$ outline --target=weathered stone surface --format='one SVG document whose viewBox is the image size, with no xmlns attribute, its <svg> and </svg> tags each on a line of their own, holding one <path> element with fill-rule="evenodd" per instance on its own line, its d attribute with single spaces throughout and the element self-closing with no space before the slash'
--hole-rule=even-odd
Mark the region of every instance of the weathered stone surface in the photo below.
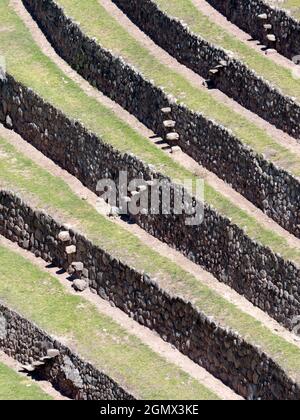
<svg viewBox="0 0 300 420">
<path fill-rule="evenodd" d="M 84 264 L 81 262 L 74 262 L 71 264 L 75 271 L 78 272 L 82 272 L 84 268 Z"/>
<path fill-rule="evenodd" d="M 69 255 L 75 254 L 76 252 L 76 246 L 72 245 L 68 246 L 65 248 L 66 253 Z"/>
<path fill-rule="evenodd" d="M 84 384 L 79 372 L 79 371 L 72 362 L 70 358 L 68 356 L 64 356 L 63 359 L 63 370 L 67 379 L 73 383 L 78 389 L 82 388 Z"/>
<path fill-rule="evenodd" d="M 5 339 L 7 335 L 7 326 L 6 319 L 2 316 L 0 314 L 0 339 Z"/>
<path fill-rule="evenodd" d="M 56 349 L 48 349 L 47 352 L 47 357 L 53 358 L 56 357 L 60 355 L 60 351 Z"/>
<path fill-rule="evenodd" d="M 58 234 L 58 239 L 63 242 L 68 242 L 70 240 L 70 236 L 68 231 L 63 231 Z"/>
<path fill-rule="evenodd" d="M 81 292 L 87 289 L 88 286 L 87 281 L 86 281 L 82 279 L 78 279 L 74 280 L 72 285 L 75 290 Z"/>
</svg>

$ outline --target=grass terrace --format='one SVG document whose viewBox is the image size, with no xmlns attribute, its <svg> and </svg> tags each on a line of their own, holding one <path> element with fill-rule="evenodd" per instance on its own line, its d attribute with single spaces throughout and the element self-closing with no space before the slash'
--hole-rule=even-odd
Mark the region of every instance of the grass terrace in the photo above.
<svg viewBox="0 0 300 420">
<path fill-rule="evenodd" d="M 130 63 L 136 66 L 147 78 L 151 79 L 159 86 L 164 86 L 166 91 L 172 94 L 195 111 L 199 111 L 232 130 L 235 135 L 258 152 L 271 157 L 274 162 L 300 177 L 300 158 L 295 155 L 280 145 L 262 129 L 212 97 L 209 91 L 201 87 L 198 89 L 182 76 L 161 63 L 110 16 L 97 0 L 89 0 L 84 2 L 77 0 L 58 0 L 58 4 L 64 7 L 65 13 L 81 23 L 81 27 L 90 37 L 96 37 L 104 47 L 114 50 L 116 54 L 120 54 Z M 96 133 L 103 135 L 105 139 L 120 149 L 132 152 L 157 166 L 164 166 L 165 172 L 170 166 L 170 161 L 142 138 L 113 115 L 112 112 L 101 106 L 95 100 L 86 97 L 84 93 L 62 73 L 40 52 L 23 23 L 9 6 L 9 0 L 4 0 L 0 6 L 0 21 L 3 29 L 0 33 L 0 54 L 4 55 L 7 61 L 8 70 L 26 85 L 31 86 L 35 91 L 74 118 L 82 120 L 86 126 Z"/>
<path fill-rule="evenodd" d="M 140 270 L 144 270 L 152 277 L 157 279 L 161 286 L 179 295 L 183 295 L 191 300 L 208 315 L 212 316 L 222 324 L 237 331 L 251 342 L 260 346 L 294 377 L 300 379 L 300 349 L 275 335 L 258 321 L 231 304 L 210 288 L 169 260 L 142 243 L 140 240 L 111 221 L 103 217 L 86 202 L 77 197 L 61 179 L 54 176 L 19 153 L 2 138 L 0 144 L 0 178 L 2 186 L 20 192 L 24 198 L 34 206 L 44 209 L 58 219 L 72 224 L 75 228 L 88 236 L 92 241 L 108 251 L 113 255 Z M 0 281 L 1 297 L 27 316 L 34 320 L 40 320 L 42 327 L 48 328 L 47 320 L 48 315 L 44 310 L 45 301 L 51 302 L 52 298 L 59 299 L 62 292 L 58 294 L 51 289 L 48 282 L 43 290 L 43 282 L 39 281 L 40 290 L 35 297 L 36 304 L 32 309 L 26 291 L 25 277 L 21 282 L 13 276 L 9 269 L 12 264 L 12 254 L 6 250 L 2 251 Z M 62 325 L 68 324 L 78 317 L 62 316 L 55 308 L 62 308 L 64 312 L 68 306 L 65 301 L 56 301 L 51 305 L 52 309 L 51 322 L 62 320 Z M 14 272 L 23 273 L 22 264 L 18 265 L 18 260 L 14 260 Z M 30 281 L 34 281 L 36 269 L 31 268 Z M 87 319 L 93 320 L 87 309 Z M 84 322 L 77 324 L 85 326 L 86 317 Z M 40 280 L 40 271 L 36 277 Z M 30 282 L 29 291 L 33 287 Z M 38 303 L 38 296 L 42 303 Z M 39 315 L 34 315 L 37 310 Z M 84 316 L 82 311 L 79 316 Z M 59 330 L 60 336 L 63 331 Z"/>
<path fill-rule="evenodd" d="M 197 179 L 192 173 L 175 162 L 166 154 L 157 148 L 148 140 L 140 135 L 129 126 L 118 118 L 114 113 L 86 95 L 79 87 L 62 72 L 38 48 L 24 24 L 9 6 L 8 0 L 4 0 L 0 5 L 0 21 L 2 28 L 0 32 L 0 50 L 6 58 L 8 71 L 20 81 L 33 89 L 44 98 L 63 111 L 70 117 L 82 121 L 86 127 L 101 136 L 109 143 L 121 151 L 133 153 L 140 158 L 153 165 L 164 174 L 176 180 L 182 180 L 186 178 Z M 231 218 L 233 222 L 246 230 L 248 235 L 265 245 L 269 246 L 275 251 L 288 258 L 300 263 L 300 251 L 289 246 L 284 238 L 260 225 L 256 220 L 219 193 L 206 183 L 205 188 L 205 200 L 221 213 Z M 3 181 L 6 177 L 21 183 L 27 183 L 22 173 L 12 171 L 13 165 L 9 164 L 7 160 L 1 159 L 1 177 Z M 66 196 L 60 192 L 57 196 L 53 197 L 54 201 L 60 200 L 64 207 Z M 47 187 L 43 193 L 48 196 L 49 192 Z M 9 145 L 3 145 L 5 149 L 9 150 Z M 123 40 L 121 34 L 118 39 Z"/>
</svg>

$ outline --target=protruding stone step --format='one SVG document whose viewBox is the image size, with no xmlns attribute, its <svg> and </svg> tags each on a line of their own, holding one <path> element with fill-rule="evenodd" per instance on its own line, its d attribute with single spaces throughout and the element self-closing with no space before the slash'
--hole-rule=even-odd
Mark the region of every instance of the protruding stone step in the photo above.
<svg viewBox="0 0 300 420">
<path fill-rule="evenodd" d="M 12 128 L 13 127 L 13 123 L 11 118 L 8 114 L 6 117 L 6 124 L 8 128 Z"/>
<path fill-rule="evenodd" d="M 167 141 L 178 141 L 179 139 L 179 134 L 174 132 L 175 133 L 168 133 L 166 136 Z"/>
<path fill-rule="evenodd" d="M 220 70 L 224 68 L 224 66 L 220 64 L 215 66 L 215 70 Z"/>
<path fill-rule="evenodd" d="M 76 253 L 76 249 L 77 250 L 75 245 L 69 245 L 71 246 L 67 246 L 65 249 L 65 250 L 68 255 L 71 255 Z"/>
<path fill-rule="evenodd" d="M 265 24 L 263 25 L 265 30 L 268 30 L 272 29 L 272 25 L 270 24 Z"/>
<path fill-rule="evenodd" d="M 278 52 L 273 48 L 269 48 L 267 49 L 266 49 L 265 53 L 266 55 L 276 53 Z"/>
<path fill-rule="evenodd" d="M 55 349 L 48 349 L 47 352 L 47 357 L 51 358 L 51 359 L 59 356 L 60 354 L 59 350 Z"/>
<path fill-rule="evenodd" d="M 269 34 L 268 33 L 267 38 L 270 42 L 275 42 L 276 40 L 276 36 L 273 34 Z"/>
<path fill-rule="evenodd" d="M 34 361 L 32 364 L 33 367 L 35 368 L 40 367 L 45 365 L 45 362 L 43 361 L 37 360 L 39 361 Z"/>
<path fill-rule="evenodd" d="M 27 371 L 25 372 L 31 373 L 35 371 L 35 367 L 31 365 L 27 364 L 29 365 L 21 365 L 22 370 Z"/>
<path fill-rule="evenodd" d="M 87 281 L 83 279 L 77 279 L 73 282 L 72 286 L 76 291 L 81 292 L 82 292 L 87 289 L 88 285 Z"/>
<path fill-rule="evenodd" d="M 52 359 L 53 358 L 48 356 L 44 356 L 39 359 L 41 362 L 46 362 Z"/>
<path fill-rule="evenodd" d="M 82 272 L 84 268 L 84 264 L 81 262 L 73 262 L 71 265 L 74 270 L 78 272 Z"/>
<path fill-rule="evenodd" d="M 175 153 L 180 152 L 183 150 L 178 146 L 173 146 L 171 149 L 171 153 Z"/>
<path fill-rule="evenodd" d="M 267 20 L 268 19 L 268 15 L 265 13 L 260 14 L 258 15 L 258 19 L 263 20 Z"/>
<path fill-rule="evenodd" d="M 219 73 L 219 69 L 213 68 L 215 69 L 210 69 L 209 72 L 209 74 L 214 75 L 218 74 Z"/>
<path fill-rule="evenodd" d="M 167 128 L 175 128 L 176 124 L 176 122 L 172 120 L 167 120 L 163 122 L 164 127 Z"/>
<path fill-rule="evenodd" d="M 172 111 L 173 110 L 169 107 L 164 107 L 166 108 L 162 108 L 161 111 L 163 114 L 170 114 Z"/>
<path fill-rule="evenodd" d="M 71 237 L 70 239 L 70 235 L 68 231 L 61 231 L 58 235 L 58 239 L 63 242 L 67 242 L 70 241 Z"/>
<path fill-rule="evenodd" d="M 110 209 L 109 213 L 109 217 L 118 217 L 120 214 L 120 209 L 118 207 L 114 206 L 113 205 Z"/>
</svg>

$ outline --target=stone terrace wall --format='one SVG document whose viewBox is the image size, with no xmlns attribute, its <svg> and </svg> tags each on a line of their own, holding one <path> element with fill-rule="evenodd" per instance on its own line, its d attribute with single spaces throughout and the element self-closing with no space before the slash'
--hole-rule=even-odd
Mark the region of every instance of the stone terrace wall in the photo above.
<svg viewBox="0 0 300 420">
<path fill-rule="evenodd" d="M 56 349 L 60 351 L 60 355 L 46 364 L 44 367 L 40 367 L 35 371 L 41 378 L 50 382 L 63 394 L 73 399 L 82 400 L 133 400 L 135 398 L 127 392 L 113 380 L 87 362 L 81 359 L 68 348 L 39 328 L 33 323 L 25 318 L 2 303 L 0 303 L 0 349 L 23 364 L 29 364 L 46 355 L 48 349 Z"/>
<path fill-rule="evenodd" d="M 65 251 L 65 245 L 58 240 L 59 231 L 68 229 L 46 214 L 33 209 L 9 191 L 0 191 L 0 233 L 36 255 L 67 269 L 71 262 L 81 261 L 88 270 L 89 286 L 103 298 L 112 302 L 138 322 L 158 332 L 163 339 L 175 345 L 180 351 L 205 368 L 245 398 L 254 399 L 300 399 L 300 389 L 273 360 L 257 348 L 247 342 L 235 333 L 218 325 L 182 298 L 171 295 L 160 288 L 158 284 L 147 276 L 124 264 L 93 244 L 82 235 L 70 229 L 68 230 L 71 238 L 69 244 L 76 245 L 76 254 L 70 258 Z M 30 353 L 17 350 L 25 356 L 19 356 L 24 363 L 36 348 L 30 346 L 31 342 L 29 337 L 29 343 L 20 349 L 31 347 Z M 24 342 L 31 333 L 26 334 L 22 328 L 22 336 L 12 342 Z M 0 348 L 4 344 L 0 341 Z"/>
<path fill-rule="evenodd" d="M 184 151 L 201 164 L 230 184 L 238 191 L 288 231 L 300 237 L 300 209 L 299 204 L 300 186 L 299 181 L 290 174 L 280 169 L 257 154 L 244 145 L 225 128 L 182 106 L 171 103 L 173 110 L 173 117 L 177 122 L 177 130 L 180 135 L 180 145 Z M 160 89 L 156 87 L 130 66 L 126 65 L 122 60 L 100 46 L 94 41 L 85 36 L 73 22 L 65 17 L 61 9 L 56 6 L 51 0 L 42 0 L 38 2 L 29 0 L 22 0 L 30 11 L 61 56 L 79 73 L 107 95 L 134 115 L 148 127 L 160 135 L 166 134 L 162 131 L 163 119 L 160 109 L 170 103 L 169 97 Z M 209 57 L 208 48 L 205 56 Z M 264 100 L 268 97 L 264 94 Z"/>
<path fill-rule="evenodd" d="M 275 47 L 277 51 L 291 59 L 295 56 L 300 54 L 300 22 L 288 15 L 286 11 L 272 6 L 261 0 L 207 0 L 213 7 L 226 16 L 228 20 L 235 24 L 248 33 L 255 39 L 260 40 L 264 45 L 266 42 L 266 33 L 263 27 L 262 21 L 257 18 L 258 15 L 267 13 L 268 17 L 268 23 L 272 24 L 272 32 L 276 37 Z"/>
<path fill-rule="evenodd" d="M 300 138 L 300 106 L 291 97 L 285 96 L 276 88 L 272 86 L 239 60 L 230 57 L 226 51 L 211 44 L 198 35 L 193 34 L 185 24 L 178 20 L 167 15 L 151 0 L 113 0 L 133 21 L 159 45 L 166 50 L 180 62 L 206 78 L 211 78 L 208 72 L 223 60 L 227 61 L 227 66 L 214 76 L 214 86 L 232 98 L 243 106 L 249 109 L 271 123 L 298 139 Z"/>
<path fill-rule="evenodd" d="M 186 215 L 137 215 L 133 220 L 152 235 L 180 251 L 190 259 L 212 273 L 220 281 L 229 285 L 257 306 L 288 328 L 292 328 L 292 319 L 300 313 L 300 270 L 292 263 L 275 254 L 269 248 L 264 247 L 252 240 L 238 227 L 205 204 L 205 216 L 202 224 L 195 226 L 186 226 Z M 87 131 L 80 123 L 70 121 L 66 116 L 49 104 L 45 102 L 32 91 L 16 82 L 12 77 L 8 76 L 6 82 L 0 85 L 0 121 L 12 128 L 31 144 L 76 177 L 95 193 L 97 182 L 106 176 L 118 183 L 119 170 L 128 171 L 128 181 L 136 178 L 168 180 L 133 156 L 119 153 L 95 135 Z"/>
</svg>

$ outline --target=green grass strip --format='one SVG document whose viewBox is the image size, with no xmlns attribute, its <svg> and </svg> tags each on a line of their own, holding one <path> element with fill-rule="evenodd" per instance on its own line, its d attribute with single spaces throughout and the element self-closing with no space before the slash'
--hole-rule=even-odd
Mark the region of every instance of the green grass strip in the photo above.
<svg viewBox="0 0 300 420">
<path fill-rule="evenodd" d="M 56 217 L 71 224 L 89 237 L 92 241 L 108 251 L 113 255 L 139 270 L 144 270 L 153 278 L 157 279 L 162 287 L 178 295 L 182 295 L 191 300 L 203 311 L 217 320 L 223 325 L 237 331 L 252 343 L 260 346 L 288 371 L 293 376 L 300 378 L 300 349 L 273 334 L 258 321 L 240 310 L 234 305 L 230 303 L 213 290 L 169 260 L 142 243 L 139 239 L 109 220 L 98 214 L 95 209 L 75 195 L 65 183 L 58 177 L 53 176 L 45 170 L 18 152 L 4 140 L 0 138 L 0 179 L 2 185 L 20 192 L 33 206 L 37 206 L 44 209 Z M 7 288 L 11 281 L 6 281 Z M 17 267 L 13 272 L 18 272 Z"/>
<path fill-rule="evenodd" d="M 282 9 L 285 9 L 291 12 L 291 15 L 297 19 L 300 19 L 300 1 L 298 0 L 265 0 L 266 2 L 273 6 L 275 6 Z"/>
<path fill-rule="evenodd" d="M 43 390 L 30 380 L 20 375 L 12 369 L 8 367 L 2 363 L 0 363 L 0 401 L 7 400 L 52 400 L 52 398 L 43 391 Z"/>
<path fill-rule="evenodd" d="M 108 317 L 99 313 L 96 307 L 81 297 L 68 294 L 57 279 L 37 267 L 19 255 L 0 245 L 0 260 L 1 264 L 0 283 L 1 297 L 8 304 L 51 334 L 62 338 L 75 347 L 79 354 L 90 361 L 97 367 L 106 373 L 129 391 L 134 390 L 135 395 L 143 399 L 171 399 L 199 400 L 218 399 L 216 395 L 176 366 L 167 362 L 137 338 L 129 333 Z"/>
<path fill-rule="evenodd" d="M 210 92 L 204 88 L 197 88 L 183 76 L 164 65 L 157 59 L 121 26 L 105 9 L 97 0 L 87 0 L 83 2 L 79 0 L 56 0 L 57 4 L 63 6 L 66 14 L 79 23 L 81 28 L 88 36 L 97 38 L 100 44 L 107 48 L 112 50 L 137 68 L 149 79 L 153 80 L 156 85 L 164 87 L 166 92 L 174 95 L 179 101 L 184 103 L 193 110 L 198 111 L 228 128 L 240 139 L 259 153 L 265 154 L 270 160 L 288 170 L 296 176 L 300 176 L 300 158 L 279 144 L 269 135 L 265 131 L 243 116 L 232 110 L 232 108 L 213 98 Z M 298 90 L 300 95 L 300 84 L 294 80 L 291 89 L 294 97 Z M 180 13 L 190 4 L 189 0 L 183 2 L 179 0 L 180 5 L 179 9 Z M 271 73 L 275 71 L 273 62 L 266 59 Z M 262 61 L 261 70 L 266 64 L 263 57 L 253 51 Z M 173 1 L 166 0 L 168 8 L 177 3 Z M 280 73 L 278 81 L 285 77 Z M 248 47 L 250 55 L 252 49 Z M 194 12 L 197 17 L 197 9 Z M 282 68 L 283 73 L 287 72 Z"/>
<path fill-rule="evenodd" d="M 8 71 L 26 85 L 31 87 L 40 95 L 57 107 L 62 110 L 70 117 L 82 121 L 86 127 L 101 136 L 109 143 L 122 151 L 131 152 L 145 161 L 154 165 L 158 170 L 176 180 L 196 178 L 192 173 L 175 162 L 166 154 L 157 148 L 148 140 L 141 136 L 109 110 L 87 95 L 49 60 L 38 48 L 24 24 L 8 5 L 8 0 L 3 0 L 0 4 L 0 51 L 6 58 Z M 205 200 L 223 214 L 231 218 L 233 222 L 245 229 L 250 237 L 265 245 L 270 247 L 276 252 L 287 258 L 300 262 L 300 251 L 288 246 L 285 239 L 269 230 L 262 227 L 256 220 L 219 193 L 206 183 L 205 190 Z M 15 176 L 3 160 L 0 165 L 5 166 L 10 178 Z M 85 5 L 95 3 L 91 1 L 81 2 L 83 12 Z M 120 43 L 128 38 L 126 33 L 119 37 Z M 20 176 L 20 182 L 25 181 Z M 95 12 L 102 9 L 97 7 Z"/>
</svg>

